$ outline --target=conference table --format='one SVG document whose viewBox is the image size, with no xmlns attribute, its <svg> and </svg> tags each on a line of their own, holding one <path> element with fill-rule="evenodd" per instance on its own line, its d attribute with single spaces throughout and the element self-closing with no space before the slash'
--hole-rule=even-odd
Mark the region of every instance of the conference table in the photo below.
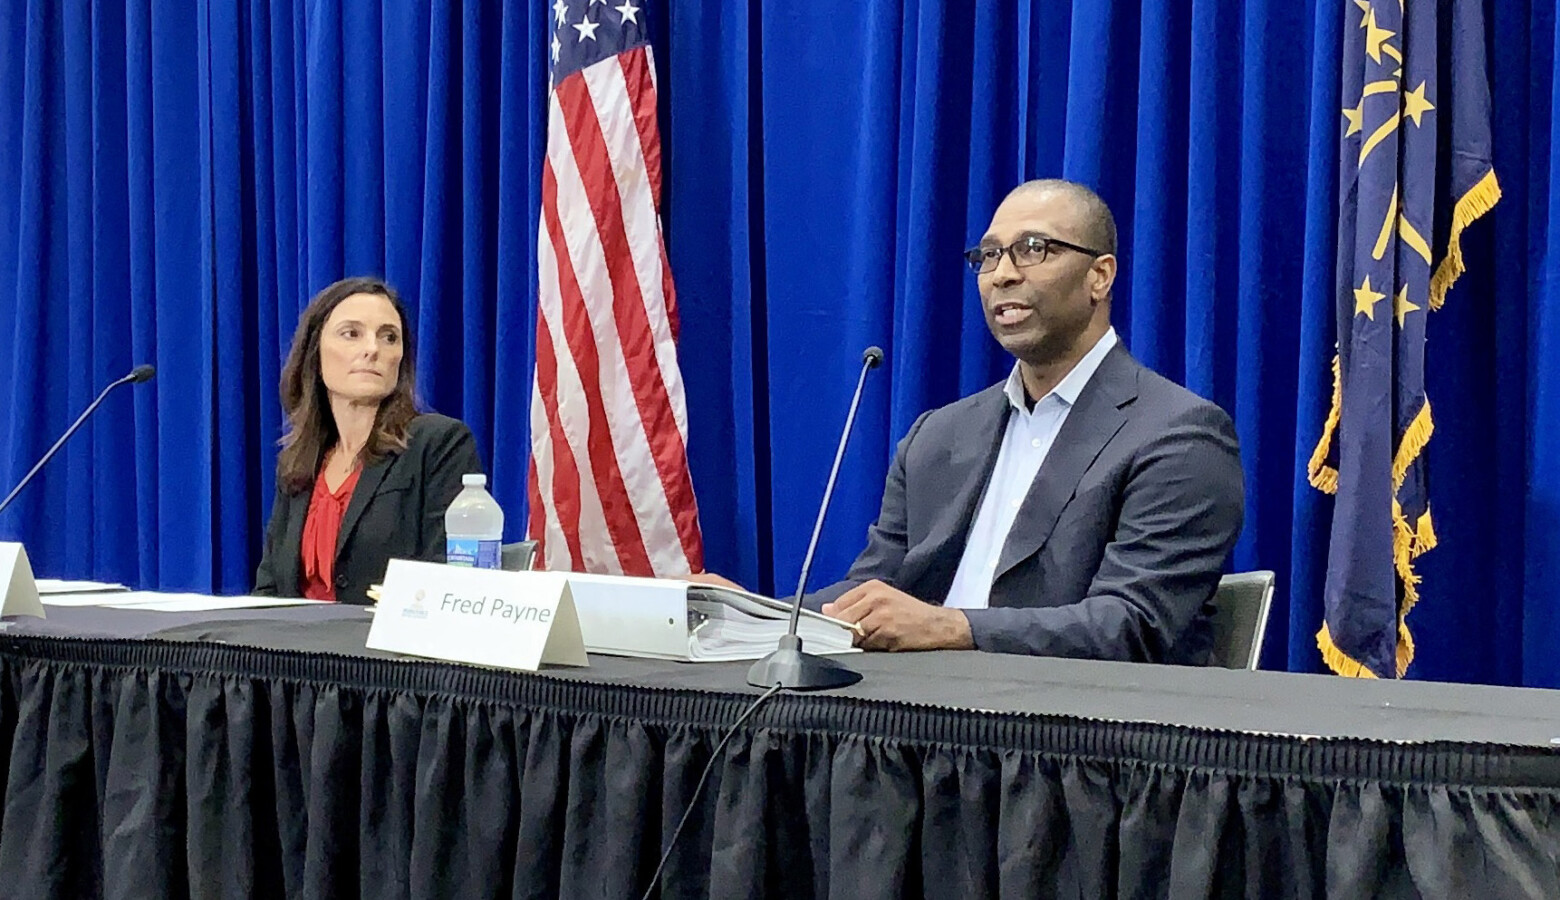
<svg viewBox="0 0 1560 900">
<path fill-rule="evenodd" d="M 1078 897 L 1560 897 L 1560 692 L 946 652 L 850 656 L 864 677 L 856 686 L 823 694 L 775 694 L 727 742 L 670 857 L 656 897 Z M 192 613 L 58 606 L 43 620 L 13 619 L 0 630 L 0 896 L 24 898 L 271 897 L 640 897 L 718 741 L 755 697 L 742 663 L 692 664 L 592 655 L 589 668 L 519 673 L 404 658 L 363 648 L 373 613 L 360 607 L 319 606 Z"/>
</svg>

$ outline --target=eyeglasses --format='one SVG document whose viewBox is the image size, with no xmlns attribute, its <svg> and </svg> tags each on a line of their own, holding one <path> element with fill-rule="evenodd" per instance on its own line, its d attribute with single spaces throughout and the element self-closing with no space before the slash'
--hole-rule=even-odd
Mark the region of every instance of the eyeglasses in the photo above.
<svg viewBox="0 0 1560 900">
<path fill-rule="evenodd" d="M 1031 235 L 1022 238 L 1007 247 L 991 246 L 979 246 L 966 250 L 963 255 L 972 272 L 979 274 L 989 273 L 997 268 L 1004 253 L 1010 257 L 1015 267 L 1023 268 L 1043 263 L 1055 247 L 1071 250 L 1095 259 L 1108 254 L 1054 238 Z"/>
</svg>

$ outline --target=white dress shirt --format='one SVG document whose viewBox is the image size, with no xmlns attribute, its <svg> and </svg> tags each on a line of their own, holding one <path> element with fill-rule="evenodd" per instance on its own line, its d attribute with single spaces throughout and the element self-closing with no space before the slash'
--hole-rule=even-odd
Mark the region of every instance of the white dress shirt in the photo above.
<svg viewBox="0 0 1560 900">
<path fill-rule="evenodd" d="M 1012 406 L 999 454 L 968 536 L 967 543 L 944 605 L 951 608 L 986 609 L 996 568 L 1009 533 L 1032 484 L 1079 395 L 1110 350 L 1119 342 L 1112 327 L 1057 385 L 1030 410 L 1019 367 L 1016 363 L 1003 390 Z"/>
</svg>

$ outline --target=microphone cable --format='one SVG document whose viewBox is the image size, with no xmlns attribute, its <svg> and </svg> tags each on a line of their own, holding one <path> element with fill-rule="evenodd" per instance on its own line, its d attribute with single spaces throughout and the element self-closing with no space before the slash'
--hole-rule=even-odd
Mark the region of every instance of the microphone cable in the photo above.
<svg viewBox="0 0 1560 900">
<path fill-rule="evenodd" d="M 730 739 L 762 705 L 783 688 L 776 683 L 755 699 L 726 731 L 715 747 L 701 774 L 687 807 L 665 847 L 647 888 L 641 900 L 650 900 L 660 882 L 661 876 L 678 839 L 693 811 L 697 807 L 699 798 L 714 767 Z"/>
</svg>

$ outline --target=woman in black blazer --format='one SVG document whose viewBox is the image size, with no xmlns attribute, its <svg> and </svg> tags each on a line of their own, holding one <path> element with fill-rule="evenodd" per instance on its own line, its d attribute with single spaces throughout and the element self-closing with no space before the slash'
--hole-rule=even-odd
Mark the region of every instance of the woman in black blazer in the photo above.
<svg viewBox="0 0 1560 900">
<path fill-rule="evenodd" d="M 277 492 L 253 593 L 365 604 L 369 586 L 380 581 L 391 558 L 445 561 L 445 511 L 462 488 L 462 475 L 483 472 L 470 429 L 457 420 L 434 414 L 418 414 L 414 399 L 414 351 L 405 310 L 393 288 L 375 278 L 348 278 L 319 292 L 303 313 L 281 379 L 281 398 L 289 425 L 278 459 Z"/>
</svg>

